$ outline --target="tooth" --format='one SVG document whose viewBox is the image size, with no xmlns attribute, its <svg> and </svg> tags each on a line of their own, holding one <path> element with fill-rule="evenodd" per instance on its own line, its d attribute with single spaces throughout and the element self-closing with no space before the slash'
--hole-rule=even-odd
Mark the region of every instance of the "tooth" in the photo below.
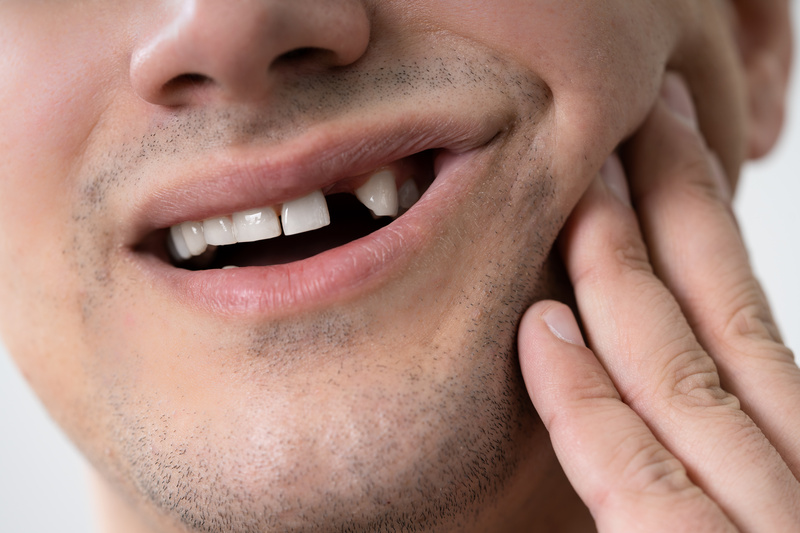
<svg viewBox="0 0 800 533">
<path fill-rule="evenodd" d="M 185 222 L 180 225 L 181 233 L 184 239 L 189 252 L 193 256 L 201 255 L 207 248 L 207 243 L 204 235 L 202 223 L 191 222 Z"/>
<path fill-rule="evenodd" d="M 282 208 L 281 221 L 285 235 L 291 235 L 309 231 L 323 227 L 330 224 L 330 218 L 326 201 L 324 196 L 319 189 L 302 198 L 292 200 L 283 204 Z"/>
<path fill-rule="evenodd" d="M 356 197 L 377 216 L 396 216 L 398 211 L 398 194 L 394 174 L 389 170 L 383 170 L 372 175 L 369 180 L 355 191 Z"/>
<path fill-rule="evenodd" d="M 168 240 L 168 247 L 171 254 L 175 260 L 187 260 L 193 257 L 182 234 L 180 225 L 175 225 L 170 228 L 170 236 Z"/>
<path fill-rule="evenodd" d="M 267 207 L 262 209 L 255 209 L 239 212 L 232 215 L 232 219 L 235 230 L 236 238 L 238 242 L 250 242 L 273 238 L 281 235 L 281 225 L 277 215 L 271 207 Z"/>
<path fill-rule="evenodd" d="M 413 179 L 409 179 L 402 184 L 398 191 L 398 199 L 400 207 L 407 209 L 411 207 L 419 200 L 420 196 L 418 188 L 414 180 Z"/>
<path fill-rule="evenodd" d="M 212 245 L 224 245 L 233 244 L 237 242 L 232 222 L 230 217 L 225 216 L 208 219 L 203 222 L 203 231 L 207 244 Z"/>
</svg>

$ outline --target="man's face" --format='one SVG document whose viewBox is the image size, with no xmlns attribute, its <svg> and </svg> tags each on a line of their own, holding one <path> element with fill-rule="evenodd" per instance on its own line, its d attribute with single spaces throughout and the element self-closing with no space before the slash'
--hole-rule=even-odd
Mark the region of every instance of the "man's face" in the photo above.
<svg viewBox="0 0 800 533">
<path fill-rule="evenodd" d="M 0 245 L 0 324 L 10 351 L 53 415 L 125 501 L 165 528 L 181 522 L 199 530 L 250 531 L 276 524 L 324 523 L 335 529 L 415 524 L 422 528 L 492 523 L 525 509 L 543 518 L 570 494 L 556 488 L 563 481 L 520 381 L 513 347 L 518 316 L 534 300 L 567 294 L 549 254 L 561 225 L 597 169 L 643 118 L 656 97 L 665 67 L 681 70 L 693 87 L 706 135 L 729 169 L 737 169 L 742 153 L 742 99 L 723 3 L 661 0 L 399 1 L 75 1 L 7 0 L 0 4 L 0 221 L 6 230 Z M 293 201 L 316 191 L 326 194 L 332 224 L 326 229 L 227 246 L 186 263 L 170 256 L 170 227 L 271 207 L 302 210 Z M 398 217 L 376 221 L 352 196 L 376 171 L 389 169 L 404 198 L 414 183 L 422 197 Z"/>
</svg>

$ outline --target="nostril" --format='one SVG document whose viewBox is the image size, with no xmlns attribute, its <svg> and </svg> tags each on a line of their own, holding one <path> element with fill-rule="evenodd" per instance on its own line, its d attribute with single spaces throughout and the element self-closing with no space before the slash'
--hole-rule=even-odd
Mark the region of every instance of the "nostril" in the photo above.
<svg viewBox="0 0 800 533">
<path fill-rule="evenodd" d="M 276 70 L 281 70 L 282 67 L 296 68 L 305 65 L 332 65 L 336 64 L 336 54 L 332 51 L 320 48 L 310 47 L 300 47 L 284 53 L 277 57 L 272 63 L 271 67 Z"/>
<path fill-rule="evenodd" d="M 305 58 L 311 55 L 315 55 L 315 52 L 319 52 L 319 49 L 314 48 L 310 47 L 301 47 L 287 52 L 278 57 L 277 60 L 286 61 L 292 61 Z"/>
<path fill-rule="evenodd" d="M 195 98 L 201 93 L 205 93 L 204 89 L 215 85 L 215 81 L 211 78 L 202 74 L 192 73 L 187 73 L 175 77 L 166 82 L 160 89 L 157 100 L 161 105 L 172 106 L 176 106 L 195 101 Z"/>
<path fill-rule="evenodd" d="M 169 92 L 178 91 L 183 91 L 189 89 L 206 85 L 213 83 L 213 80 L 207 76 L 196 73 L 187 73 L 175 77 L 168 81 L 164 86 L 164 90 Z"/>
<path fill-rule="evenodd" d="M 365 53 L 369 43 L 371 21 L 365 8 L 360 0 L 296 1 L 255 1 L 221 2 L 220 1 L 164 2 L 165 6 L 175 4 L 162 14 L 154 11 L 147 30 L 135 42 L 130 58 L 129 73 L 132 87 L 139 97 L 151 104 L 173 107 L 223 101 L 228 103 L 261 101 L 279 85 L 297 67 L 300 75 L 353 64 Z M 282 65 L 279 73 L 271 70 L 276 61 Z"/>
</svg>

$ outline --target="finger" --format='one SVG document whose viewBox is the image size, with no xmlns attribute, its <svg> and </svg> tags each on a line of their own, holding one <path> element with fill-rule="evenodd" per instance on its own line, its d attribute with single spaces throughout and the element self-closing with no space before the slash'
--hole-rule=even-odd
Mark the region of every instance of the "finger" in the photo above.
<svg viewBox="0 0 800 533">
<path fill-rule="evenodd" d="M 800 476 L 800 372 L 791 353 L 782 343 L 762 290 L 751 269 L 745 248 L 730 206 L 730 192 L 721 167 L 708 152 L 697 129 L 690 96 L 685 84 L 676 75 L 669 75 L 664 85 L 673 113 L 666 105 L 657 108 L 630 144 L 628 161 L 633 195 L 652 262 L 659 278 L 664 281 L 678 301 L 699 341 L 714 358 L 726 389 L 739 398 L 744 409 L 764 432 L 790 466 L 796 477 Z"/>
<path fill-rule="evenodd" d="M 738 527 L 745 531 L 788 531 L 800 527 L 800 512 L 795 504 L 800 498 L 800 488 L 785 463 L 751 419 L 741 410 L 737 399 L 721 389 L 715 364 L 696 340 L 676 301 L 653 273 L 633 210 L 614 196 L 602 181 L 595 180 L 574 211 L 562 235 L 562 253 L 572 282 L 590 345 L 608 372 L 622 398 L 645 422 L 659 441 L 685 465 L 691 479 L 716 502 Z M 615 165 L 607 165 L 606 176 Z"/>
<path fill-rule="evenodd" d="M 556 454 L 570 482 L 591 512 L 600 531 L 641 531 L 651 533 L 662 531 L 736 531 L 722 511 L 689 478 L 682 464 L 658 442 L 642 420 L 623 402 L 601 364 L 583 343 L 576 323 L 569 308 L 556 302 L 538 302 L 523 317 L 519 334 L 520 363 L 526 386 L 536 408 L 549 432 Z"/>
</svg>

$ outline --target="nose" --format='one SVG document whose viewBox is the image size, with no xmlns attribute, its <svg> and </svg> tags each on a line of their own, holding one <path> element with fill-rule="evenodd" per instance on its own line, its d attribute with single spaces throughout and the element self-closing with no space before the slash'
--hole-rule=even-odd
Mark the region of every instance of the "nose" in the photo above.
<svg viewBox="0 0 800 533">
<path fill-rule="evenodd" d="M 302 65 L 304 69 L 324 69 L 352 64 L 366 52 L 370 36 L 370 23 L 365 9 L 359 0 L 183 0 L 172 16 L 163 21 L 156 20 L 151 24 L 152 32 L 144 36 L 134 49 L 131 60 L 130 78 L 134 91 L 144 100 L 157 105 L 174 106 L 197 104 L 210 98 L 228 101 L 253 101 L 265 98 L 286 68 Z"/>
</svg>

